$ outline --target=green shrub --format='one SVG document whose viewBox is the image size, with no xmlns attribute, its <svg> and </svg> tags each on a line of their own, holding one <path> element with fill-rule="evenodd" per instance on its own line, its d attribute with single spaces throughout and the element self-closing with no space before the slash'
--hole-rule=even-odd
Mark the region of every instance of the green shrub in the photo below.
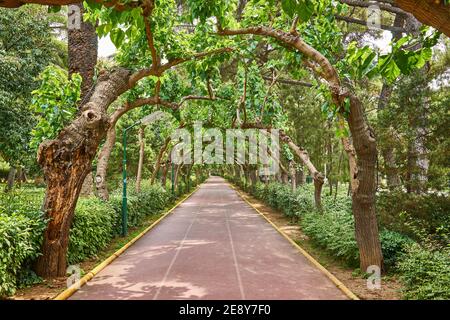
<svg viewBox="0 0 450 320">
<path fill-rule="evenodd" d="M 405 287 L 403 293 L 405 299 L 425 299 L 430 300 L 441 299 L 450 300 L 450 249 L 448 248 L 441 251 L 433 251 L 424 248 L 417 244 L 413 244 L 408 247 L 406 252 L 397 265 L 398 269 L 401 274 L 400 279 Z"/>
<path fill-rule="evenodd" d="M 303 215 L 300 223 L 304 232 L 313 240 L 313 242 L 324 248 L 334 256 L 340 258 L 351 266 L 357 266 L 359 262 L 359 253 L 357 244 L 355 238 L 353 216 L 345 211 L 329 212 L 325 211 L 321 213 L 313 212 L 306 213 Z"/>
<path fill-rule="evenodd" d="M 68 260 L 69 264 L 74 264 L 96 255 L 99 251 L 107 246 L 113 235 L 114 222 L 116 213 L 111 205 L 94 197 L 88 198 L 80 198 L 77 204 L 72 226 L 70 230 L 69 246 L 68 251 Z"/>
<path fill-rule="evenodd" d="M 15 290 L 17 286 L 27 282 L 26 273 L 21 272 L 30 266 L 32 261 L 36 259 L 40 253 L 42 237 L 42 233 L 46 226 L 40 207 L 42 203 L 42 197 L 35 194 L 23 194 L 14 192 L 0 195 L 0 297 L 14 294 Z M 33 273 L 28 274 L 33 275 Z"/>
<path fill-rule="evenodd" d="M 143 181 L 141 184 L 141 190 L 139 194 L 136 191 L 134 182 L 130 183 L 127 197 L 128 219 L 128 227 L 133 227 L 140 226 L 146 217 L 153 214 L 158 214 L 174 200 L 169 192 L 158 184 L 151 185 L 149 181 Z M 112 193 L 108 202 L 114 210 L 115 214 L 114 230 L 113 234 L 120 234 L 122 226 L 122 197 L 121 190 L 117 190 Z"/>
<path fill-rule="evenodd" d="M 408 237 L 401 234 L 397 232 L 385 229 L 380 232 L 380 238 L 382 249 L 383 256 L 386 270 L 390 270 L 395 267 L 400 257 L 405 253 L 407 246 L 413 243 L 414 241 Z"/>
<path fill-rule="evenodd" d="M 377 197 L 377 209 L 380 224 L 387 227 L 391 230 L 397 231 L 410 237 L 419 242 L 431 240 L 440 244 L 444 247 L 450 244 L 450 199 L 448 196 L 432 194 L 417 195 L 410 193 L 410 194 L 399 191 L 391 192 L 380 192 Z"/>
</svg>

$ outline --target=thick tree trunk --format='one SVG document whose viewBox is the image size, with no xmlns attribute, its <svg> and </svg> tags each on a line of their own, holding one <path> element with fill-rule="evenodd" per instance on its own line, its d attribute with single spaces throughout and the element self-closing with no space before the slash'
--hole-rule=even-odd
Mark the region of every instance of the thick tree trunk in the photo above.
<svg viewBox="0 0 450 320">
<path fill-rule="evenodd" d="M 121 94 L 129 88 L 129 71 L 124 69 L 118 69 L 110 73 L 105 74 L 99 78 L 96 89 L 89 102 L 83 106 L 80 116 L 64 129 L 55 140 L 45 141 L 40 145 L 38 152 L 38 162 L 43 169 L 47 185 L 44 207 L 46 217 L 50 219 L 44 235 L 42 254 L 37 260 L 36 271 L 40 276 L 47 277 L 64 276 L 66 272 L 66 258 L 69 230 L 77 201 L 84 179 L 91 169 L 91 163 L 96 153 L 99 143 L 104 137 L 109 125 L 109 118 L 106 112 L 108 106 Z"/>
<path fill-rule="evenodd" d="M 82 78 L 79 107 L 79 113 L 82 112 L 81 107 L 87 102 L 94 91 L 94 82 L 93 78 L 95 73 L 95 67 L 97 63 L 98 49 L 98 41 L 95 26 L 89 22 L 85 22 L 83 19 L 84 7 L 82 2 L 70 5 L 68 12 L 68 21 L 71 21 L 75 17 L 71 17 L 75 10 L 79 11 L 80 15 L 80 28 L 68 28 L 68 73 L 70 78 L 73 73 L 78 73 Z M 89 196 L 93 194 L 94 187 L 93 184 L 92 171 L 86 177 L 81 190 L 80 195 L 85 196 Z"/>
<path fill-rule="evenodd" d="M 14 166 L 11 166 L 9 170 L 8 176 L 7 179 L 7 183 L 4 190 L 6 192 L 10 192 L 13 188 L 17 170 Z"/>
<path fill-rule="evenodd" d="M 354 181 L 352 185 L 352 209 L 355 221 L 355 232 L 360 254 L 360 267 L 363 272 L 367 271 L 368 267 L 373 265 L 378 266 L 382 271 L 383 267 L 383 258 L 382 254 L 377 221 L 375 203 L 376 181 L 376 170 L 377 154 L 376 141 L 372 130 L 365 121 L 363 108 L 361 103 L 358 98 L 350 94 L 350 111 L 348 119 L 348 123 L 352 136 L 354 149 L 357 157 L 356 162 L 356 169 L 354 172 Z"/>
<path fill-rule="evenodd" d="M 141 126 L 139 129 L 139 157 L 137 174 L 136 183 L 136 190 L 139 194 L 141 187 L 142 173 L 144 158 L 144 150 L 145 146 L 144 135 L 144 127 Z"/>
</svg>

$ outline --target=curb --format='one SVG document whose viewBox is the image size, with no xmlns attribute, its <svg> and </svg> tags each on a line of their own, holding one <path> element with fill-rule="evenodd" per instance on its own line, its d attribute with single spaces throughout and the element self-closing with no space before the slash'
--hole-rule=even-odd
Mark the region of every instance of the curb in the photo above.
<svg viewBox="0 0 450 320">
<path fill-rule="evenodd" d="M 240 197 L 256 211 L 269 223 L 285 238 L 299 251 L 304 255 L 306 259 L 316 267 L 332 281 L 336 287 L 340 289 L 344 294 L 352 300 L 361 300 L 357 296 L 330 272 L 324 267 L 316 260 L 306 251 L 301 247 L 284 232 L 279 228 L 257 208 L 245 198 L 239 189 L 229 182 L 227 181 L 231 188 L 237 192 Z"/>
<path fill-rule="evenodd" d="M 176 204 L 148 227 L 118 250 L 98 265 L 74 284 L 56 296 L 53 300 L 66 300 L 70 297 L 95 276 L 102 270 L 110 264 L 124 252 L 132 245 L 158 224 L 166 217 L 198 190 L 201 184 L 200 184 L 190 193 L 182 199 L 177 202 Z"/>
</svg>

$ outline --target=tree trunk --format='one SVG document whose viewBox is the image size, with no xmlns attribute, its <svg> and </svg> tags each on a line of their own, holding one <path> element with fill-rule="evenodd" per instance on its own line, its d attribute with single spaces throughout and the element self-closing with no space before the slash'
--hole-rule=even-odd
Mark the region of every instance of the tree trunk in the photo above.
<svg viewBox="0 0 450 320">
<path fill-rule="evenodd" d="M 98 157 L 97 166 L 96 176 L 95 180 L 97 192 L 97 196 L 101 199 L 105 201 L 109 199 L 109 194 L 107 186 L 107 179 L 106 181 L 107 174 L 107 170 L 110 157 L 111 153 L 116 141 L 116 129 L 113 124 L 108 130 L 106 140 L 102 147 Z"/>
<path fill-rule="evenodd" d="M 168 170 L 169 166 L 169 163 L 167 161 L 162 167 L 161 184 L 164 189 L 166 187 L 167 177 Z"/>
<path fill-rule="evenodd" d="M 153 171 L 151 179 L 151 184 L 153 184 L 155 180 L 160 169 L 161 163 L 162 160 L 166 151 L 171 140 L 170 136 L 169 138 L 168 136 L 165 141 L 163 146 L 161 148 L 158 155 L 154 170 Z"/>
<path fill-rule="evenodd" d="M 80 107 L 89 100 L 93 92 L 95 68 L 97 63 L 98 47 L 98 40 L 95 28 L 96 27 L 89 22 L 85 22 L 82 17 L 84 11 L 83 2 L 71 5 L 78 8 L 81 14 L 81 23 L 79 29 L 73 28 L 68 28 L 68 62 L 69 76 L 77 72 L 82 78 Z M 69 9 L 69 16 L 71 13 Z"/>
<path fill-rule="evenodd" d="M 80 11 L 80 28 L 68 28 L 68 71 L 69 79 L 74 73 L 78 73 L 82 78 L 79 107 L 79 113 L 83 112 L 81 108 L 89 99 L 94 91 L 94 82 L 95 68 L 97 63 L 98 49 L 98 40 L 95 28 L 96 27 L 89 22 L 83 21 L 84 7 L 81 1 L 80 3 L 70 5 L 68 12 L 68 21 L 71 21 L 71 15 L 76 13 L 69 9 L 71 7 Z M 93 195 L 93 184 L 92 171 L 86 177 L 81 190 L 80 195 L 85 196 Z"/>
<path fill-rule="evenodd" d="M 7 183 L 4 190 L 5 192 L 9 192 L 13 189 L 14 185 L 15 178 L 17 169 L 13 166 L 11 166 L 9 170 L 8 176 L 7 179 Z"/>
<path fill-rule="evenodd" d="M 316 169 L 316 168 L 310 160 L 308 152 L 295 144 L 290 137 L 286 135 L 283 131 L 280 130 L 280 136 L 282 141 L 288 144 L 288 145 L 307 167 L 313 177 L 315 190 L 314 196 L 315 200 L 315 205 L 318 210 L 322 209 L 321 201 L 321 197 L 322 187 L 324 183 L 324 175 Z"/>
<path fill-rule="evenodd" d="M 289 168 L 291 180 L 292 191 L 296 192 L 296 183 L 297 173 L 295 167 L 295 163 L 293 161 L 289 161 Z"/>
<path fill-rule="evenodd" d="M 104 137 L 109 125 L 109 118 L 106 111 L 109 105 L 120 95 L 129 88 L 130 71 L 119 68 L 100 77 L 95 90 L 88 103 L 83 106 L 81 114 L 71 124 L 64 128 L 55 140 L 45 141 L 39 146 L 37 158 L 40 165 L 43 169 L 47 185 L 44 207 L 46 217 L 50 219 L 44 235 L 42 254 L 37 260 L 36 271 L 40 276 L 47 277 L 64 276 L 66 272 L 66 259 L 69 230 L 78 198 L 84 179 L 91 169 L 91 163 L 96 154 L 99 143 Z"/>
<path fill-rule="evenodd" d="M 144 135 L 144 127 L 141 126 L 139 129 L 139 157 L 137 174 L 136 183 L 136 192 L 140 193 L 141 187 L 142 173 L 144 157 L 144 150 L 145 146 Z"/>
<path fill-rule="evenodd" d="M 93 193 L 93 187 L 94 189 L 93 182 L 93 178 L 92 171 L 89 171 L 84 181 L 80 192 L 80 196 L 91 196 Z"/>
<path fill-rule="evenodd" d="M 352 136 L 353 144 L 356 155 L 356 167 L 353 174 L 354 180 L 352 184 L 352 209 L 355 221 L 355 232 L 360 254 L 360 267 L 363 272 L 366 272 L 368 267 L 374 265 L 378 266 L 382 271 L 383 267 L 383 258 L 382 254 L 377 221 L 375 203 L 376 181 L 376 171 L 377 153 L 375 137 L 372 130 L 365 121 L 363 108 L 361 103 L 357 97 L 350 93 L 350 112 L 348 118 L 348 123 Z"/>
</svg>

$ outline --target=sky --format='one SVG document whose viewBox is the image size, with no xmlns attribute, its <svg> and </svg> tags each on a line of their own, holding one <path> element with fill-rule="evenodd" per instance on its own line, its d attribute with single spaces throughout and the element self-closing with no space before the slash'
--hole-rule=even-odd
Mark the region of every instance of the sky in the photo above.
<svg viewBox="0 0 450 320">
<path fill-rule="evenodd" d="M 98 53 L 99 57 L 101 57 L 105 58 L 111 55 L 116 52 L 116 48 L 109 38 L 109 36 L 107 36 L 99 39 L 99 45 L 98 49 L 99 49 Z"/>
</svg>

